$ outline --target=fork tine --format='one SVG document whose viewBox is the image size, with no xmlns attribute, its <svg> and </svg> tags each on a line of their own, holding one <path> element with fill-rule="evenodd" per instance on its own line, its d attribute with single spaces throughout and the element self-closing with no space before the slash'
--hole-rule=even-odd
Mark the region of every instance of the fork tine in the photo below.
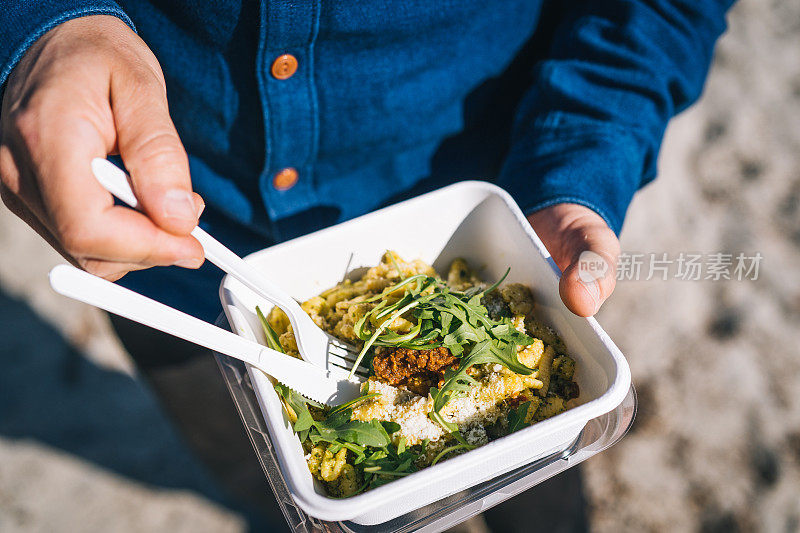
<svg viewBox="0 0 800 533">
<path fill-rule="evenodd" d="M 328 365 L 345 370 L 349 374 L 358 358 L 361 349 L 352 344 L 326 333 L 328 340 L 326 353 Z M 369 368 L 360 363 L 356 369 L 355 374 L 362 378 L 368 377 L 369 373 Z"/>
<path fill-rule="evenodd" d="M 332 357 L 348 361 L 352 363 L 356 361 L 357 357 L 352 355 L 348 353 L 337 353 L 330 350 L 327 355 L 330 359 Z"/>
<path fill-rule="evenodd" d="M 344 365 L 338 362 L 332 361 L 328 365 L 329 370 L 332 367 L 340 368 L 350 374 L 351 365 Z M 360 367 L 356 370 L 355 374 L 363 378 L 369 378 L 369 372 L 365 369 Z"/>
<path fill-rule="evenodd" d="M 348 369 L 348 372 L 352 367 L 354 362 L 345 358 L 329 355 L 328 359 L 328 363 Z M 356 371 L 368 372 L 368 367 L 360 363 Z"/>
<path fill-rule="evenodd" d="M 326 353 L 335 355 L 339 357 L 346 358 L 353 360 L 354 362 L 359 354 L 341 350 L 333 349 L 329 349 Z"/>
<path fill-rule="evenodd" d="M 349 367 L 342 366 L 332 363 L 331 364 L 328 370 L 340 372 L 343 378 L 349 374 Z M 354 374 L 363 380 L 367 380 L 368 376 L 365 372 L 358 371 Z"/>
<path fill-rule="evenodd" d="M 328 360 L 328 364 L 337 366 L 342 368 L 346 368 L 349 372 L 353 368 L 353 364 L 345 360 L 341 359 L 332 358 Z M 369 375 L 369 368 L 363 365 L 359 365 L 355 371 L 363 375 Z"/>
<path fill-rule="evenodd" d="M 331 366 L 340 369 L 346 373 L 349 374 L 350 367 L 341 365 L 335 363 L 331 363 Z M 365 378 L 369 377 L 366 371 L 361 370 L 357 370 L 355 374 L 360 377 Z"/>
<path fill-rule="evenodd" d="M 329 346 L 327 352 L 335 354 L 342 357 L 348 357 L 354 360 L 358 357 L 360 351 L 353 351 L 333 346 Z"/>
<path fill-rule="evenodd" d="M 350 352 L 338 352 L 333 350 L 329 350 L 327 354 L 328 358 L 337 358 L 348 362 L 354 364 L 358 359 L 358 355 Z"/>
<path fill-rule="evenodd" d="M 357 356 L 348 352 L 338 353 L 333 351 L 329 351 L 328 354 L 331 357 L 336 357 L 353 363 L 357 360 Z"/>
<path fill-rule="evenodd" d="M 333 336 L 329 336 L 329 345 L 350 353 L 357 354 L 361 351 L 353 344 L 343 341 Z"/>
<path fill-rule="evenodd" d="M 355 363 L 357 359 L 357 355 L 346 352 L 342 352 L 328 351 L 327 355 L 327 359 L 330 360 L 334 359 L 345 362 L 350 363 L 351 367 Z M 365 366 L 362 359 L 362 363 L 358 365 L 366 368 L 366 364 Z"/>
</svg>

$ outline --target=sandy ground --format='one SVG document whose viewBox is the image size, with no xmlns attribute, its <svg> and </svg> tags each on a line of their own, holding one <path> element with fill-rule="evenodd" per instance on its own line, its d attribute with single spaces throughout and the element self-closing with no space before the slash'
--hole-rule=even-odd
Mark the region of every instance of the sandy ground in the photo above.
<svg viewBox="0 0 800 533">
<path fill-rule="evenodd" d="M 796 531 L 800 525 L 800 285 L 800 2 L 744 0 L 731 12 L 729 32 L 720 43 L 711 76 L 701 102 L 672 122 L 660 160 L 660 178 L 636 197 L 621 237 L 623 250 L 676 258 L 682 253 L 762 253 L 758 280 L 683 281 L 679 279 L 623 281 L 598 318 L 630 360 L 642 407 L 636 425 L 623 442 L 584 465 L 592 529 L 599 531 Z M 183 453 L 180 443 L 111 334 L 104 317 L 90 308 L 53 296 L 46 283 L 46 271 L 60 259 L 4 209 L 0 211 L 0 313 L 4 335 L 14 342 L 0 346 L 5 369 L 0 386 L 0 531 L 240 531 L 246 528 L 245 516 L 227 507 L 201 466 Z M 45 429 L 34 422 L 44 415 L 27 400 L 33 394 L 48 394 L 60 424 Z M 47 357 L 33 355 L 27 347 L 52 345 Z M 46 378 L 41 391 L 24 385 L 33 376 Z M 80 412 L 80 425 L 69 415 Z"/>
<path fill-rule="evenodd" d="M 630 361 L 642 405 L 634 431 L 616 447 L 588 462 L 585 468 L 594 529 L 598 531 L 797 531 L 800 525 L 800 212 L 800 3 L 743 1 L 732 12 L 729 32 L 721 41 L 702 103 L 672 122 L 660 160 L 661 178 L 636 198 L 620 240 L 625 251 L 668 253 L 674 258 L 681 252 L 760 252 L 764 257 L 757 281 L 623 281 L 599 318 Z"/>
</svg>

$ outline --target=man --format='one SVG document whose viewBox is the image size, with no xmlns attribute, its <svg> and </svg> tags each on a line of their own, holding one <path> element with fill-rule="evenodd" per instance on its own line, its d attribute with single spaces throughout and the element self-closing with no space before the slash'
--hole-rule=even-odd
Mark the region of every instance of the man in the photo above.
<svg viewBox="0 0 800 533">
<path fill-rule="evenodd" d="M 202 248 L 189 234 L 203 212 L 201 224 L 241 255 L 460 179 L 490 179 L 513 194 L 562 270 L 561 294 L 567 308 L 582 316 L 592 316 L 613 291 L 618 232 L 634 191 L 655 177 L 657 152 L 668 120 L 698 97 L 730 1 L 660 0 L 532 0 L 439 2 L 410 0 L 169 2 L 165 1 L 57 0 L 30 2 L 12 0 L 0 15 L 0 83 L 4 84 L 0 154 L 3 201 L 64 256 L 91 272 L 115 281 L 130 272 L 121 283 L 210 321 L 220 312 L 215 293 L 221 273 L 203 263 Z M 89 160 L 118 153 L 131 175 L 144 214 L 118 206 L 92 178 Z M 192 358 L 133 344 L 144 334 L 117 320 L 122 337 L 144 371 Z M 589 249 L 610 263 L 608 276 L 585 283 L 577 275 L 577 257 Z M 142 270 L 165 265 L 184 268 Z"/>
</svg>

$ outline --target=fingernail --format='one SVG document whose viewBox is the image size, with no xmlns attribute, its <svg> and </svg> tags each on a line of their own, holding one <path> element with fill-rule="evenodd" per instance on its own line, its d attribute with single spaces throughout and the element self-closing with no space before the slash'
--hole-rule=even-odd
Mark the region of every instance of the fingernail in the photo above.
<svg viewBox="0 0 800 533">
<path fill-rule="evenodd" d="M 206 206 L 204 202 L 201 201 L 199 206 L 197 209 L 197 213 L 196 218 L 198 218 L 199 219 L 204 210 Z"/>
<path fill-rule="evenodd" d="M 601 297 L 600 288 L 598 282 L 595 280 L 588 282 L 581 280 L 579 280 L 591 298 L 594 304 L 592 315 L 596 314 L 599 309 L 601 305 Z"/>
<path fill-rule="evenodd" d="M 195 269 L 199 268 L 203 262 L 203 258 L 193 258 L 191 259 L 181 259 L 174 262 L 175 266 L 186 268 Z"/>
<path fill-rule="evenodd" d="M 165 192 L 164 203 L 164 215 L 169 218 L 174 218 L 178 219 L 195 221 L 197 218 L 197 210 L 192 194 L 186 191 L 181 189 L 172 189 Z"/>
</svg>

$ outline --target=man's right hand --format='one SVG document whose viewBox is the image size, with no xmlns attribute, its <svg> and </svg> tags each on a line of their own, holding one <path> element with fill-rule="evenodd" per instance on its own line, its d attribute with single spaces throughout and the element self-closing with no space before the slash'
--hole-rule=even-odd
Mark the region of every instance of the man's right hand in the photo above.
<svg viewBox="0 0 800 533">
<path fill-rule="evenodd" d="M 202 199 L 192 191 L 187 156 L 168 113 L 164 76 L 155 57 L 142 40 L 119 19 L 109 16 L 91 16 L 67 21 L 45 34 L 28 50 L 9 78 L 0 113 L 0 191 L 4 203 L 70 261 L 103 278 L 117 280 L 128 272 L 158 265 L 175 265 L 197 269 L 204 260 L 202 246 L 190 235 L 204 206 Z M 130 175 L 144 214 L 113 204 L 113 199 L 92 176 L 90 160 L 119 152 Z"/>
</svg>

